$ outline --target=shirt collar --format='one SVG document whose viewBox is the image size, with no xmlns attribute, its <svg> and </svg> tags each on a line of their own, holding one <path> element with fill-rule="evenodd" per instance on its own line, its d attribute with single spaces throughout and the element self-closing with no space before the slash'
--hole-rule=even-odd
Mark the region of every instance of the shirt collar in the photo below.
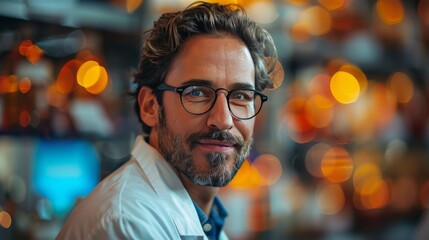
<svg viewBox="0 0 429 240">
<path fill-rule="evenodd" d="M 206 215 L 196 203 L 194 201 L 194 205 L 198 215 L 201 225 L 204 230 L 204 226 L 208 223 L 212 225 L 211 231 L 205 231 L 206 234 L 209 239 L 218 239 L 223 227 L 226 218 L 228 214 L 226 209 L 223 205 L 220 200 L 217 196 L 215 196 L 212 207 L 208 218 Z"/>
</svg>

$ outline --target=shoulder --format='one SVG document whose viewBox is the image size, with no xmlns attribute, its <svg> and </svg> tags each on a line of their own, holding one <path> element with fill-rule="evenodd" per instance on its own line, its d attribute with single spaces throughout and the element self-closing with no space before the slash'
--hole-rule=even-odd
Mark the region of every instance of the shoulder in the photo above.
<svg viewBox="0 0 429 240">
<path fill-rule="evenodd" d="M 143 216 L 138 216 L 134 214 L 125 213 L 121 214 L 113 214 L 110 212 L 105 214 L 97 221 L 89 221 L 86 219 L 80 219 L 80 221 L 75 221 L 62 229 L 57 239 L 177 239 L 179 236 L 177 232 L 174 228 L 174 224 L 168 222 L 168 218 L 163 218 L 158 215 L 154 219 L 153 215 L 147 215 L 147 211 L 140 212 Z"/>
<path fill-rule="evenodd" d="M 63 228 L 58 236 L 58 239 L 83 239 L 87 238 L 96 239 L 156 239 L 167 239 L 176 238 L 175 234 L 174 223 L 171 219 L 168 212 L 148 181 L 146 177 L 135 164 L 135 160 L 132 159 L 100 183 L 89 196 L 79 202 L 71 213 Z"/>
</svg>

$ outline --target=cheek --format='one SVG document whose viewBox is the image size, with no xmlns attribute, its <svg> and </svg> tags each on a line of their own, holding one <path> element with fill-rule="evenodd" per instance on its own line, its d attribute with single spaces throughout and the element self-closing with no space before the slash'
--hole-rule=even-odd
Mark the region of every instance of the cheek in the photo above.
<svg viewBox="0 0 429 240">
<path fill-rule="evenodd" d="M 244 140 L 248 140 L 252 137 L 253 133 L 254 123 L 254 119 L 250 119 L 252 120 L 238 121 L 237 121 L 235 125 L 236 127 L 243 137 Z"/>
<path fill-rule="evenodd" d="M 194 130 L 197 129 L 198 124 L 194 119 L 193 121 L 193 116 L 186 112 L 180 102 L 170 102 L 167 107 L 164 104 L 164 115 L 166 127 L 176 136 L 185 137 Z"/>
</svg>

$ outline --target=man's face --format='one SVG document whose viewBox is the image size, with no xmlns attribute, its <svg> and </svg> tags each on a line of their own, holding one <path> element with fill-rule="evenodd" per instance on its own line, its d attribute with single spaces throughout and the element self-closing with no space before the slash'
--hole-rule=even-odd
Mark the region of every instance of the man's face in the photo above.
<svg viewBox="0 0 429 240">
<path fill-rule="evenodd" d="M 201 115 L 194 115 L 186 111 L 181 104 L 179 93 L 168 91 L 163 92 L 163 107 L 159 114 L 158 137 L 159 149 L 161 153 L 180 174 L 186 177 L 195 184 L 206 186 L 224 186 L 232 179 L 244 160 L 248 155 L 252 141 L 254 119 L 246 120 L 240 120 L 233 117 L 229 111 L 226 97 L 227 91 L 217 91 L 217 99 L 215 104 L 209 112 Z M 247 47 L 238 39 L 230 37 L 218 37 L 207 35 L 199 35 L 188 39 L 173 62 L 165 79 L 165 83 L 175 87 L 186 85 L 197 82 L 206 84 L 216 88 L 234 89 L 239 85 L 247 85 L 254 88 L 255 71 L 253 62 Z"/>
</svg>

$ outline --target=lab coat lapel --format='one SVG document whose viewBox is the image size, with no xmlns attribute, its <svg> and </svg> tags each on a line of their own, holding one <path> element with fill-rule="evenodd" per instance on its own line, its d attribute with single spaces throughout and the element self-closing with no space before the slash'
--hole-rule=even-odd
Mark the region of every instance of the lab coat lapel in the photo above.
<svg viewBox="0 0 429 240">
<path fill-rule="evenodd" d="M 178 232 L 182 239 L 207 239 L 200 224 L 198 216 L 192 201 L 189 195 L 178 177 L 171 167 L 167 162 L 155 149 L 145 142 L 141 136 L 139 136 L 132 152 L 149 181 L 154 190 L 161 200 L 160 202 L 164 207 L 169 209 L 170 216 L 175 224 Z"/>
</svg>

